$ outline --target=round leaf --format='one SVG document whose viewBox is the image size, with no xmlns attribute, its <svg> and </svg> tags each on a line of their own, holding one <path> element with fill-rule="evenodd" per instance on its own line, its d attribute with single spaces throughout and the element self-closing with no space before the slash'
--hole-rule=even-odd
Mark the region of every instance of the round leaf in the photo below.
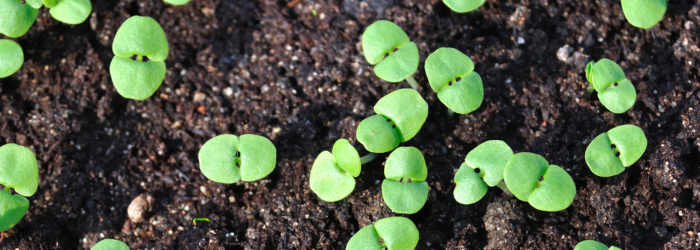
<svg viewBox="0 0 700 250">
<path fill-rule="evenodd" d="M 472 72 L 454 85 L 445 88 L 437 94 L 438 97 L 442 103 L 456 113 L 463 114 L 469 113 L 479 108 L 483 100 L 484 93 L 482 80 L 479 74 L 475 72 Z"/>
<path fill-rule="evenodd" d="M 190 0 L 164 0 L 164 2 L 174 5 L 184 5 L 190 2 Z"/>
<path fill-rule="evenodd" d="M 354 190 L 355 184 L 355 180 L 349 173 L 345 173 L 337 166 L 333 155 L 327 151 L 323 151 L 315 160 L 310 171 L 309 182 L 311 190 L 319 196 L 323 200 L 329 202 L 339 201 L 347 196 Z"/>
<path fill-rule="evenodd" d="M 567 172 L 558 166 L 554 165 L 550 165 L 547 169 L 543 177 L 543 179 L 529 197 L 529 203 L 535 208 L 542 211 L 548 211 L 553 212 L 562 210 L 570 206 L 576 194 L 576 188 L 573 180 Z"/>
<path fill-rule="evenodd" d="M 225 134 L 214 137 L 209 140 L 203 145 L 198 154 L 201 172 L 209 179 L 215 182 L 227 184 L 234 183 L 241 179 L 241 171 L 236 165 L 237 160 L 236 153 L 238 150 L 240 145 L 239 140 L 235 135 Z"/>
<path fill-rule="evenodd" d="M 488 189 L 486 184 L 479 176 L 474 170 L 465 163 L 462 163 L 454 178 L 455 183 L 456 185 L 454 191 L 454 197 L 456 201 L 462 204 L 472 204 L 481 200 L 486 193 Z"/>
<path fill-rule="evenodd" d="M 507 187 L 513 194 L 517 198 L 523 201 L 529 201 L 530 194 L 535 190 L 539 182 L 539 177 L 544 175 L 548 167 L 548 164 L 545 158 L 537 154 L 524 152 L 516 154 L 512 157 L 511 157 L 504 170 L 504 180 Z"/>
<path fill-rule="evenodd" d="M 663 17 L 667 8 L 666 0 L 621 0 L 621 4 L 624 15 L 630 24 L 636 27 L 646 29 L 650 28 L 657 24 Z"/>
<path fill-rule="evenodd" d="M 115 35 L 112 49 L 115 55 L 119 57 L 130 57 L 134 55 L 146 56 L 153 61 L 164 61 L 167 57 L 169 49 L 165 33 L 159 24 L 153 19 L 149 17 L 136 16 L 132 16 L 123 23 Z"/>
<path fill-rule="evenodd" d="M 356 149 L 352 146 L 348 140 L 344 139 L 338 139 L 335 143 L 332 149 L 333 158 L 335 159 L 335 163 L 343 170 L 350 174 L 351 176 L 356 177 L 360 175 L 361 169 L 361 162 L 360 157 Z"/>
<path fill-rule="evenodd" d="M 429 189 L 427 183 L 422 181 L 414 182 L 403 181 L 401 182 L 389 179 L 385 179 L 382 183 L 382 196 L 386 204 L 393 212 L 398 213 L 412 214 L 418 212 L 423 207 L 427 200 Z"/>
<path fill-rule="evenodd" d="M 129 250 L 129 247 L 123 242 L 117 240 L 109 239 L 104 239 L 99 242 L 92 247 L 91 250 Z"/>
<path fill-rule="evenodd" d="M 402 217 L 388 217 L 390 218 L 385 218 L 378 221 L 374 224 L 375 229 L 378 235 L 383 241 L 388 250 L 392 250 L 415 249 L 418 243 L 419 237 L 419 232 L 414 223 L 410 219 Z"/>
<path fill-rule="evenodd" d="M 464 77 L 474 71 L 474 65 L 471 59 L 460 51 L 453 48 L 440 48 L 428 56 L 425 62 L 425 71 L 431 87 L 434 91 L 439 93 L 445 88 L 449 86 L 450 82 L 454 82 L 458 78 Z"/>
<path fill-rule="evenodd" d="M 485 2 L 485 0 L 443 0 L 443 1 L 449 8 L 458 13 L 465 13 L 473 11 L 482 6 Z"/>
<path fill-rule="evenodd" d="M 586 240 L 580 242 L 575 246 L 574 250 L 608 250 L 607 246 L 601 243 L 594 240 Z"/>
<path fill-rule="evenodd" d="M 0 34 L 3 34 L 12 38 L 17 38 L 25 34 L 34 23 L 38 15 L 38 10 L 27 4 L 23 4 L 14 0 L 0 0 Z"/>
<path fill-rule="evenodd" d="M 465 163 L 473 169 L 480 169 L 484 182 L 490 186 L 495 186 L 503 180 L 503 172 L 510 159 L 514 154 L 512 150 L 505 142 L 498 140 L 490 140 L 479 145 L 468 153 L 465 159 Z"/>
<path fill-rule="evenodd" d="M 89 0 L 61 0 L 57 5 L 50 8 L 49 11 L 52 17 L 57 20 L 64 23 L 74 25 L 79 24 L 84 22 L 90 14 L 92 10 L 92 6 Z"/>
<path fill-rule="evenodd" d="M 414 74 L 418 68 L 419 64 L 419 56 L 418 49 L 415 43 L 411 42 L 391 54 L 376 65 L 373 70 L 378 77 L 388 82 L 399 82 Z"/>
<path fill-rule="evenodd" d="M 399 89 L 381 98 L 376 104 L 374 108 L 375 113 L 382 115 L 392 120 L 397 126 L 396 130 L 402 143 L 403 142 L 408 141 L 416 135 L 426 120 L 428 115 L 428 104 L 415 89 Z"/>
<path fill-rule="evenodd" d="M 604 58 L 599 61 L 595 63 L 590 71 L 592 81 L 590 85 L 593 85 L 594 89 L 600 93 L 605 91 L 608 87 L 614 83 L 619 82 L 626 78 L 624 73 L 618 64 L 611 60 L 606 58 Z"/>
<path fill-rule="evenodd" d="M 50 8 L 51 8 L 57 5 L 59 0 L 41 0 L 41 1 L 45 7 Z"/>
<path fill-rule="evenodd" d="M 634 125 L 627 124 L 627 125 L 618 126 L 608 131 L 607 134 L 611 143 L 616 145 L 620 153 L 619 158 L 623 166 L 627 167 L 633 164 L 642 156 L 646 149 L 647 145 L 647 140 L 642 129 Z"/>
<path fill-rule="evenodd" d="M 250 134 L 245 134 L 240 136 L 240 148 L 239 146 L 241 161 L 241 179 L 244 181 L 253 181 L 261 179 L 270 174 L 274 169 L 276 165 L 276 148 L 269 139 L 261 136 Z"/>
<path fill-rule="evenodd" d="M 375 229 L 374 225 L 367 225 L 361 229 L 356 233 L 352 237 L 347 243 L 346 250 L 382 250 L 382 246 L 379 242 L 379 237 Z"/>
<path fill-rule="evenodd" d="M 0 147 L 0 184 L 4 185 L 7 188 L 12 188 L 19 194 L 25 196 L 31 196 L 37 191 L 39 179 L 38 174 L 38 163 L 34 154 L 29 148 L 10 143 Z"/>
<path fill-rule="evenodd" d="M 42 0 L 26 0 L 25 2 L 29 5 L 35 9 L 38 9 L 42 7 L 43 5 L 43 4 Z"/>
<path fill-rule="evenodd" d="M 627 79 L 623 79 L 623 80 L 608 87 L 608 89 L 602 92 L 599 91 L 598 96 L 601 103 L 609 110 L 614 113 L 619 114 L 623 113 L 630 109 L 634 104 L 636 100 L 636 92 L 634 87 L 631 82 Z"/>
<path fill-rule="evenodd" d="M 4 78 L 9 76 L 15 73 L 22 65 L 24 61 L 24 56 L 23 51 L 19 44 L 11 40 L 4 39 L 0 39 L 0 78 Z"/>
<path fill-rule="evenodd" d="M 29 201 L 24 197 L 19 195 L 12 195 L 6 191 L 0 191 L 0 232 L 5 231 L 11 228 L 19 222 L 24 216 L 28 210 L 29 205 Z"/>
<path fill-rule="evenodd" d="M 386 54 L 390 53 L 393 49 L 402 47 L 411 42 L 407 35 L 399 26 L 392 22 L 384 20 L 379 20 L 367 27 L 362 36 L 362 47 L 366 60 L 372 65 L 379 63 L 383 59 Z"/>
<path fill-rule="evenodd" d="M 125 98 L 137 100 L 143 100 L 152 96 L 162 83 L 166 73 L 166 64 L 162 61 L 150 61 L 146 62 L 134 60 L 126 57 L 114 57 L 110 65 L 110 73 L 112 81 L 119 94 Z"/>
<path fill-rule="evenodd" d="M 625 170 L 625 167 L 617 156 L 615 156 L 615 152 L 611 148 L 611 143 L 607 134 L 608 133 L 602 133 L 593 140 L 586 149 L 585 156 L 586 163 L 594 174 L 603 177 L 610 177 L 619 174 Z"/>
<path fill-rule="evenodd" d="M 411 180 L 412 181 L 424 181 L 427 177 L 427 167 L 421 151 L 414 147 L 399 147 L 390 154 L 386 161 L 384 170 L 385 178 L 398 181 L 402 179 L 405 181 Z"/>
<path fill-rule="evenodd" d="M 386 118 L 380 115 L 374 115 L 361 121 L 357 128 L 356 135 L 358 141 L 363 144 L 366 149 L 370 152 L 377 153 L 383 153 L 391 151 L 398 146 L 400 142 L 400 138 L 397 132 L 386 119 Z"/>
</svg>

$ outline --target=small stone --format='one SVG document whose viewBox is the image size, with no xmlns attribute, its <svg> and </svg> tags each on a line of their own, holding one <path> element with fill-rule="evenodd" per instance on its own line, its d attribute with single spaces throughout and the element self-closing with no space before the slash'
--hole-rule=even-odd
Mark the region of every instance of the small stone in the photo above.
<svg viewBox="0 0 700 250">
<path fill-rule="evenodd" d="M 146 214 L 151 211 L 153 200 L 152 196 L 145 194 L 141 194 L 132 201 L 128 207 L 127 212 L 129 217 L 132 222 L 136 223 L 141 222 Z"/>
<path fill-rule="evenodd" d="M 200 102 L 206 98 L 206 95 L 204 93 L 200 92 L 196 92 L 194 95 L 193 101 L 196 102 Z"/>
</svg>

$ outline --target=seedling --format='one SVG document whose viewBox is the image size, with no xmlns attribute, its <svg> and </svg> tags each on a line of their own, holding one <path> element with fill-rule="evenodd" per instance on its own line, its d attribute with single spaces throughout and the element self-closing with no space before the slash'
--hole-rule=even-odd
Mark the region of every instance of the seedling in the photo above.
<svg viewBox="0 0 700 250">
<path fill-rule="evenodd" d="M 505 142 L 498 140 L 490 140 L 481 144 L 468 153 L 466 157 L 465 162 L 461 165 L 454 178 L 456 185 L 454 192 L 454 196 L 456 201 L 462 204 L 472 204 L 481 200 L 486 193 L 489 186 L 493 187 L 499 185 L 503 188 L 503 182 L 504 170 L 510 158 L 514 155 L 512 150 Z"/>
<path fill-rule="evenodd" d="M 193 219 L 193 223 L 196 227 L 197 223 L 197 221 L 203 221 L 210 222 L 210 219 L 206 218 L 195 218 Z"/>
<path fill-rule="evenodd" d="M 33 152 L 28 148 L 14 144 L 5 144 L 0 149 L 0 185 L 2 185 L 2 189 L 0 189 L 0 232 L 5 231 L 11 228 L 22 219 L 28 210 L 29 202 L 26 197 L 32 196 L 36 191 L 38 187 L 38 163 Z M 11 194 L 10 189 L 14 189 L 17 194 Z"/>
<path fill-rule="evenodd" d="M 99 242 L 92 247 L 91 250 L 129 250 L 129 248 L 124 242 L 112 239 L 104 239 Z"/>
<path fill-rule="evenodd" d="M 610 111 L 617 114 L 623 113 L 632 107 L 636 99 L 636 92 L 631 82 L 626 77 L 620 66 L 611 60 L 603 58 L 596 63 L 592 61 L 586 66 L 586 75 L 587 79 L 591 85 L 592 90 L 596 90 L 601 103 Z"/>
<path fill-rule="evenodd" d="M 553 212 L 562 210 L 568 207 L 573 201 L 576 191 L 575 185 L 570 175 L 563 169 L 555 165 L 549 165 L 544 157 L 536 154 L 523 152 L 516 154 L 509 160 L 504 170 L 504 180 L 507 187 L 515 197 L 523 201 L 528 202 L 535 208 L 539 210 Z"/>
<path fill-rule="evenodd" d="M 92 10 L 92 6 L 89 0 L 31 0 L 27 1 L 31 6 L 38 9 L 42 5 L 48 8 L 51 15 L 54 19 L 67 24 L 76 25 L 84 22 L 90 14 Z"/>
<path fill-rule="evenodd" d="M 347 243 L 346 250 L 379 250 L 383 249 L 394 250 L 398 250 L 415 249 L 418 243 L 419 237 L 419 232 L 414 223 L 409 219 L 402 217 L 391 217 L 378 220 L 374 225 L 366 226 L 359 230 Z"/>
<path fill-rule="evenodd" d="M 404 142 L 414 137 L 418 132 L 426 120 L 428 113 L 428 107 L 427 103 L 416 90 L 410 89 L 399 89 L 381 98 L 375 105 L 374 110 L 376 114 L 364 120 L 358 125 L 356 133 L 357 140 L 364 145 L 367 150 L 374 153 L 384 153 L 392 150 L 398 146 L 400 142 Z"/>
<path fill-rule="evenodd" d="M 255 181 L 265 177 L 273 171 L 276 165 L 276 148 L 269 139 L 261 136 L 250 134 L 245 134 L 238 137 L 228 134 L 224 134 L 215 137 L 207 141 L 202 147 L 199 152 L 200 167 L 203 174 L 209 179 L 215 182 L 227 184 L 235 183 L 240 180 L 247 181 Z"/>
<path fill-rule="evenodd" d="M 418 49 L 415 43 L 411 42 L 407 34 L 397 25 L 392 22 L 384 20 L 379 20 L 367 27 L 362 37 L 362 48 L 366 59 L 370 65 L 375 65 L 374 70 L 375 74 L 380 78 L 388 82 L 399 82 L 405 80 L 410 84 L 413 89 L 418 89 L 418 84 L 412 76 L 417 70 L 419 63 L 419 56 Z"/>
<path fill-rule="evenodd" d="M 602 177 L 610 177 L 622 173 L 625 169 L 633 164 L 642 156 L 646 149 L 647 145 L 647 140 L 642 129 L 636 126 L 627 124 L 619 126 L 597 136 L 586 149 L 585 156 L 586 162 L 593 173 Z"/>
<path fill-rule="evenodd" d="M 625 16 L 629 23 L 634 27 L 646 29 L 650 28 L 657 24 L 663 17 L 667 8 L 667 0 L 621 0 L 622 9 Z"/>
<path fill-rule="evenodd" d="M 444 3 L 452 10 L 458 13 L 466 13 L 475 10 L 480 7 L 484 4 L 486 0 L 443 0 Z"/>
<path fill-rule="evenodd" d="M 336 141 L 333 147 L 332 152 L 324 151 L 317 157 L 313 164 L 309 178 L 310 188 L 323 200 L 329 202 L 339 201 L 347 196 L 353 191 L 356 184 L 354 178 L 360 175 L 361 165 L 374 159 L 374 153 L 361 158 L 355 148 L 345 139 L 341 139 Z"/>
<path fill-rule="evenodd" d="M 431 87 L 436 93 L 441 102 L 451 110 L 460 114 L 466 114 L 478 109 L 483 100 L 484 92 L 481 78 L 478 73 L 474 72 L 474 64 L 470 58 L 458 50 L 451 48 L 441 48 L 428 56 L 425 63 L 425 70 Z"/>
<path fill-rule="evenodd" d="M 575 246 L 574 250 L 621 250 L 620 248 L 613 246 L 612 246 L 608 248 L 605 244 L 598 242 L 594 240 L 586 240 L 580 242 Z"/>
<path fill-rule="evenodd" d="M 126 98 L 138 100 L 143 100 L 152 96 L 162 83 L 166 73 L 166 66 L 164 61 L 167 57 L 169 50 L 168 43 L 164 32 L 160 25 L 153 19 L 149 17 L 133 16 L 125 21 L 116 33 L 113 44 L 113 52 L 115 56 L 112 61 L 110 67 L 110 72 L 113 83 L 119 94 Z"/>
<path fill-rule="evenodd" d="M 190 2 L 190 0 L 164 0 L 164 2 L 174 5 L 184 5 Z"/>
<path fill-rule="evenodd" d="M 0 34 L 2 34 L 12 38 L 16 38 L 25 34 L 34 23 L 38 15 L 38 10 L 27 4 L 23 4 L 15 0 L 0 0 Z"/>
<path fill-rule="evenodd" d="M 19 44 L 11 40 L 4 39 L 0 39 L 0 78 L 5 78 L 15 73 L 22 65 L 24 61 L 24 56 L 23 51 Z"/>
<path fill-rule="evenodd" d="M 399 147 L 391 153 L 386 162 L 384 172 L 386 178 L 382 183 L 382 197 L 389 208 L 396 213 L 401 213 L 412 214 L 417 212 L 423 207 L 427 200 L 429 190 L 428 185 L 425 181 L 427 177 L 427 169 L 425 161 L 421 151 L 414 147 Z"/>
</svg>

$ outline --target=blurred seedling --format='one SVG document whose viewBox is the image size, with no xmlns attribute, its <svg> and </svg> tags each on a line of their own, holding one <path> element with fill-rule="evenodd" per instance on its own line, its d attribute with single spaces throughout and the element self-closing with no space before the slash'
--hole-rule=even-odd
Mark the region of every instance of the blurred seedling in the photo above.
<svg viewBox="0 0 700 250">
<path fill-rule="evenodd" d="M 627 124 L 615 127 L 607 132 L 599 135 L 590 143 L 585 152 L 585 160 L 592 172 L 596 175 L 603 177 L 610 177 L 622 173 L 625 169 L 633 164 L 642 156 L 646 149 L 647 145 L 647 140 L 642 129 L 634 125 Z"/>
<path fill-rule="evenodd" d="M 454 112 L 461 114 L 466 114 L 478 109 L 483 100 L 484 93 L 482 80 L 479 74 L 474 71 L 474 64 L 470 58 L 458 50 L 451 48 L 441 48 L 428 56 L 425 63 L 425 71 L 431 87 L 436 93 L 442 103 L 450 109 L 449 116 Z"/>
<path fill-rule="evenodd" d="M 19 44 L 11 40 L 5 39 L 0 39 L 0 78 L 5 78 L 15 73 L 22 65 L 24 61 L 24 56 L 23 51 Z"/>
<path fill-rule="evenodd" d="M 382 197 L 389 208 L 396 213 L 412 214 L 417 212 L 423 207 L 427 200 L 429 189 L 428 185 L 425 181 L 427 177 L 427 167 L 421 151 L 414 147 L 399 147 L 390 154 L 386 161 L 384 171 L 385 179 L 382 183 Z"/>
<path fill-rule="evenodd" d="M 0 149 L 0 232 L 8 230 L 18 223 L 24 216 L 27 212 L 30 204 L 26 197 L 32 196 L 37 190 L 39 181 L 38 172 L 38 163 L 33 152 L 28 148 L 14 144 L 5 144 Z M 13 189 L 16 194 L 11 194 L 11 189 Z"/>
<path fill-rule="evenodd" d="M 261 136 L 250 134 L 245 134 L 238 137 L 228 134 L 224 134 L 215 137 L 207 141 L 202 147 L 199 152 L 200 167 L 203 174 L 209 179 L 215 182 L 229 184 L 242 180 L 247 182 L 262 179 L 271 173 L 274 169 L 276 165 L 276 148 L 269 139 Z"/>
<path fill-rule="evenodd" d="M 484 4 L 486 0 L 443 0 L 444 3 L 452 10 L 458 13 L 465 13 L 473 11 L 480 7 Z"/>
<path fill-rule="evenodd" d="M 373 160 L 376 155 L 372 153 L 361 158 L 355 148 L 345 139 L 338 139 L 335 143 L 332 149 L 332 153 L 328 151 L 321 152 L 314 162 L 310 171 L 309 182 L 311 190 L 319 196 L 323 200 L 327 202 L 333 202 L 341 200 L 350 194 L 354 189 L 356 183 L 354 178 L 358 177 L 361 171 L 361 165 Z"/>
<path fill-rule="evenodd" d="M 613 246 L 609 247 L 609 248 L 604 244 L 594 240 L 587 240 L 579 242 L 575 247 L 574 250 L 621 250 L 620 248 Z"/>
<path fill-rule="evenodd" d="M 104 239 L 99 242 L 92 247 L 91 250 L 129 250 L 129 247 L 123 242 L 118 240 L 110 239 Z"/>
<path fill-rule="evenodd" d="M 465 162 L 461 165 L 454 178 L 456 185 L 454 192 L 454 196 L 456 201 L 462 204 L 472 204 L 481 200 L 486 193 L 489 186 L 497 186 L 509 192 L 503 181 L 504 170 L 509 160 L 514 154 L 511 148 L 505 142 L 498 140 L 490 140 L 481 144 L 468 153 L 466 157 Z"/>
<path fill-rule="evenodd" d="M 34 8 L 29 4 L 31 0 L 24 4 L 16 0 L 0 0 L 0 34 L 2 34 L 12 38 L 17 38 L 23 35 L 28 31 L 35 21 L 38 15 L 38 10 Z"/>
<path fill-rule="evenodd" d="M 375 65 L 374 72 L 378 77 L 388 82 L 399 82 L 406 80 L 414 90 L 418 88 L 418 84 L 412 76 L 418 68 L 419 62 L 419 56 L 418 49 L 415 43 L 410 41 L 409 37 L 399 26 L 392 22 L 384 20 L 379 20 L 368 26 L 362 36 L 362 48 L 366 59 L 370 65 Z"/>
<path fill-rule="evenodd" d="M 149 98 L 160 86 L 164 79 L 166 72 L 166 66 L 164 60 L 168 57 L 169 48 L 165 33 L 159 24 L 153 19 L 149 17 L 133 16 L 124 22 L 117 32 L 115 36 L 112 49 L 115 56 L 112 61 L 110 67 L 110 72 L 113 84 L 120 95 L 126 98 L 138 100 L 143 100 Z"/>
<path fill-rule="evenodd" d="M 39 9 L 42 5 L 49 9 L 49 12 L 54 19 L 67 24 L 76 25 L 84 22 L 92 11 L 92 6 L 90 0 L 26 0 L 26 2 L 34 8 Z"/>
<path fill-rule="evenodd" d="M 210 219 L 206 218 L 195 218 L 193 219 L 193 223 L 196 227 L 197 223 L 197 221 L 203 221 L 210 222 Z"/>
<path fill-rule="evenodd" d="M 190 0 L 165 0 L 163 1 L 172 5 L 184 5 L 190 2 Z"/>
<path fill-rule="evenodd" d="M 375 115 L 365 119 L 358 125 L 356 134 L 358 142 L 362 143 L 369 152 L 378 153 L 383 153 L 391 151 L 398 146 L 400 142 L 404 142 L 414 137 L 418 132 L 426 120 L 428 113 L 428 107 L 427 103 L 416 90 L 410 89 L 399 89 L 381 98 L 374 107 Z"/>
<path fill-rule="evenodd" d="M 662 20 L 667 8 L 667 0 L 621 0 L 621 4 L 623 12 L 626 18 L 631 25 L 638 28 L 648 29 L 652 27 Z"/>
<path fill-rule="evenodd" d="M 542 211 L 556 212 L 567 208 L 573 201 L 576 192 L 576 188 L 572 178 L 565 170 L 555 165 L 549 165 L 544 157 L 531 153 L 524 152 L 516 154 L 510 158 L 504 170 L 504 180 L 507 187 L 515 197 L 523 201 L 528 202 L 535 208 Z"/>
<path fill-rule="evenodd" d="M 588 94 L 594 90 L 598 92 L 598 97 L 601 103 L 610 111 L 617 114 L 624 113 L 632 107 L 636 99 L 636 92 L 634 87 L 630 81 L 626 77 L 620 66 L 611 60 L 603 58 L 596 63 L 592 61 L 587 65 L 585 70 L 587 79 L 591 85 L 591 89 Z"/>
<path fill-rule="evenodd" d="M 410 219 L 402 217 L 388 217 L 377 221 L 374 225 L 368 225 L 357 231 L 348 242 L 346 248 L 348 250 L 379 250 L 383 249 L 392 250 L 402 250 L 415 249 L 418 243 L 419 237 L 419 232 L 415 225 Z"/>
</svg>

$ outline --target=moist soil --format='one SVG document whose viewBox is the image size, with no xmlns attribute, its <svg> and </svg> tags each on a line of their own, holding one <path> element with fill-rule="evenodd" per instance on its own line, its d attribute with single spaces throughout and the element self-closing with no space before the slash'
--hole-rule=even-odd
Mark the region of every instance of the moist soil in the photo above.
<svg viewBox="0 0 700 250">
<path fill-rule="evenodd" d="M 414 221 L 421 234 L 417 249 L 572 249 L 580 240 L 593 239 L 625 249 L 697 249 L 700 242 L 700 168 L 700 47 L 700 1 L 671 0 L 663 21 L 649 30 L 636 29 L 626 22 L 618 1 L 488 0 L 479 10 L 465 14 L 454 13 L 439 0 L 234 1 L 230 0 L 197 0 L 176 8 L 157 0 L 94 1 L 92 14 L 85 23 L 71 27 L 53 20 L 44 8 L 29 33 L 17 40 L 24 49 L 25 63 L 18 73 L 1 81 L 0 143 L 15 143 L 32 148 L 40 162 L 40 186 L 24 219 L 6 233 L 0 249 L 87 249 L 105 237 L 124 241 L 133 249 L 342 249 L 357 230 L 382 218 L 396 215 L 382 202 L 380 186 L 386 153 L 364 166 L 353 193 L 338 203 L 323 202 L 309 189 L 308 174 L 316 156 L 344 137 L 365 154 L 364 147 L 354 139 L 358 122 L 373 114 L 372 107 L 379 98 L 408 84 L 388 83 L 377 78 L 361 52 L 360 36 L 366 27 L 378 19 L 389 19 L 405 29 L 420 50 L 421 66 L 415 75 L 421 94 L 429 104 L 429 117 L 416 137 L 401 145 L 418 147 L 426 157 L 430 190 L 427 204 L 415 215 L 403 215 Z M 535 152 L 570 173 L 578 189 L 571 207 L 556 213 L 539 211 L 493 187 L 477 204 L 462 205 L 453 200 L 454 175 L 468 152 L 482 142 L 495 139 L 504 140 L 516 152 Z M 110 80 L 111 43 L 119 26 L 132 15 L 152 16 L 165 29 L 170 45 L 165 81 L 153 97 L 143 101 L 127 100 L 118 95 Z M 263 180 L 226 185 L 208 181 L 199 170 L 197 154 L 204 141 L 223 133 L 264 135 L 277 146 L 277 168 Z M 470 56 L 483 80 L 485 95 L 482 107 L 470 114 L 447 117 L 447 111 L 429 87 L 422 65 L 427 55 L 441 47 L 453 47 Z M 649 142 L 643 157 L 621 174 L 606 179 L 592 175 L 583 158 L 588 143 L 599 134 L 624 123 L 642 127 Z M 605 57 L 618 62 L 638 91 L 635 106 L 623 114 L 611 114 L 594 95 L 586 95 L 585 64 Z M 143 193 L 153 200 L 142 204 L 142 222 L 132 222 L 126 212 L 130 202 Z M 205 216 L 211 222 L 191 222 Z"/>
</svg>

